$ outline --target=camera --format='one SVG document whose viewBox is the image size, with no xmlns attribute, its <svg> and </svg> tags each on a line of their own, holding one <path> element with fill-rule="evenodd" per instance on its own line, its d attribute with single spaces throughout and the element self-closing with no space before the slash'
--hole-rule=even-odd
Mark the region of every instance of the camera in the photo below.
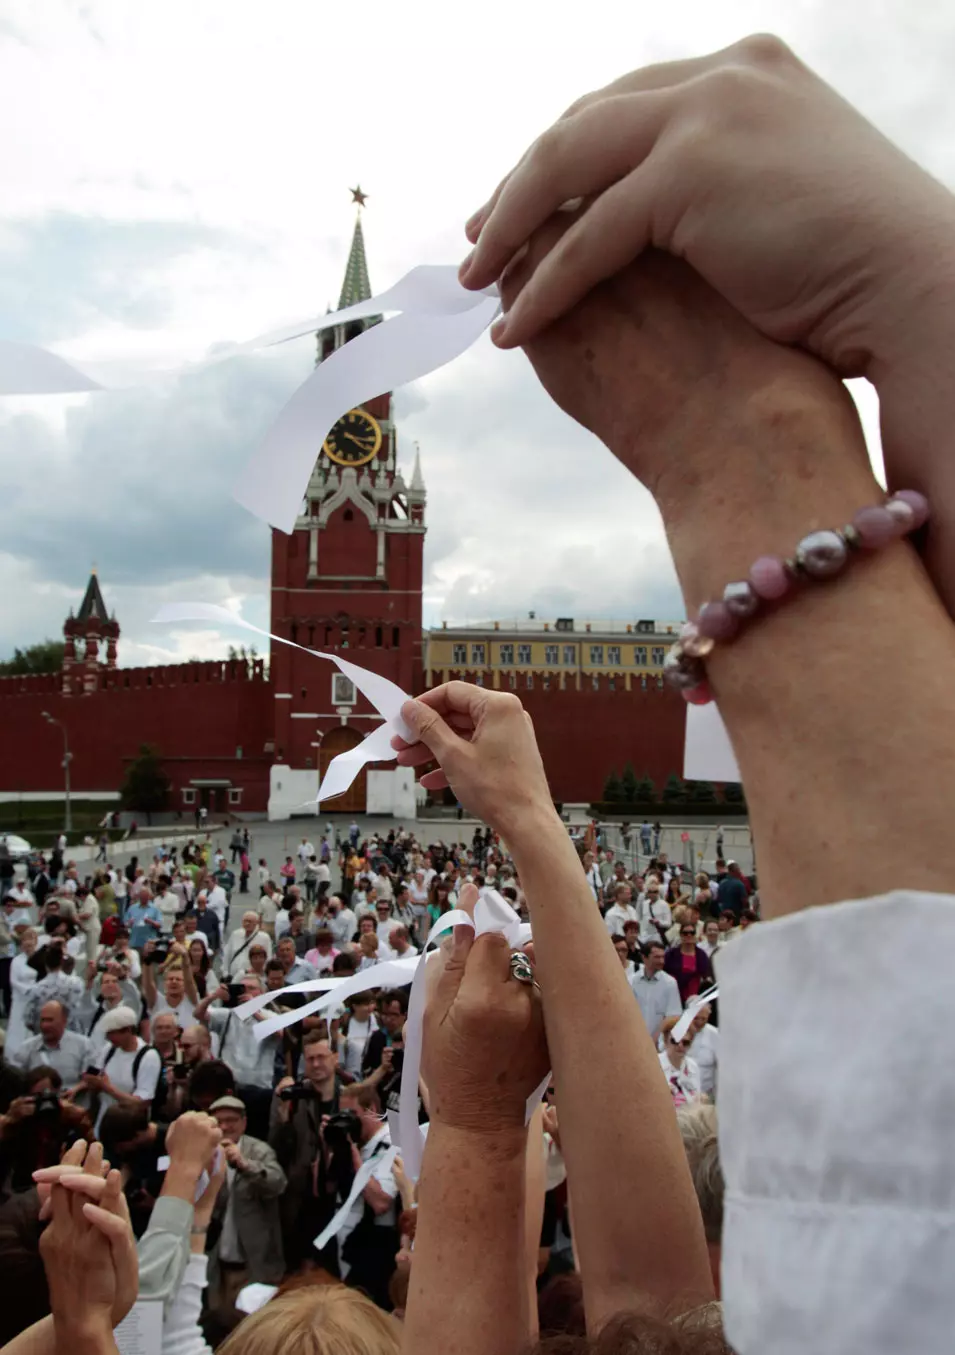
<svg viewBox="0 0 955 1355">
<path fill-rule="evenodd" d="M 157 942 L 151 953 L 145 958 L 147 963 L 164 963 L 168 957 L 169 953 L 169 944 L 166 942 Z"/>
<path fill-rule="evenodd" d="M 323 1137 L 327 1148 L 332 1152 L 348 1146 L 349 1142 L 360 1145 L 361 1137 L 361 1121 L 356 1112 L 349 1110 L 335 1112 L 329 1117 L 323 1129 Z"/>
<path fill-rule="evenodd" d="M 181 1063 L 177 1063 L 172 1066 L 172 1076 L 175 1081 L 184 1081 L 188 1080 L 190 1072 L 188 1065 Z"/>
<path fill-rule="evenodd" d="M 101 1076 L 102 1070 L 94 1065 L 89 1065 L 84 1070 L 84 1076 L 93 1076 L 97 1077 Z"/>
<path fill-rule="evenodd" d="M 52 1090 L 46 1090 L 36 1094 L 34 1098 L 34 1114 L 38 1117 L 59 1117 L 60 1111 L 60 1100 L 58 1094 Z"/>
<path fill-rule="evenodd" d="M 317 1094 L 314 1088 L 308 1083 L 301 1081 L 280 1089 L 277 1094 L 282 1101 L 297 1103 L 304 1100 L 315 1099 Z"/>
<path fill-rule="evenodd" d="M 227 1008 L 235 1008 L 241 1004 L 245 999 L 246 995 L 244 983 L 239 982 L 231 982 L 226 985 L 228 992 L 228 998 L 223 1001 L 223 1006 Z"/>
</svg>

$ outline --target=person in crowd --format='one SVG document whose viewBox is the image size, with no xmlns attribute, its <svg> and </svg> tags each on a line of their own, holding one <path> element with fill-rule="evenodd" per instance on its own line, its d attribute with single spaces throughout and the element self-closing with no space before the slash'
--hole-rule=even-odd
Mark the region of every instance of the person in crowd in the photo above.
<svg viewBox="0 0 955 1355">
<path fill-rule="evenodd" d="M 210 906 L 209 899 L 209 891 L 205 889 L 200 889 L 196 896 L 195 905 L 196 930 L 204 936 L 213 955 L 217 954 L 220 950 L 222 929 L 218 915 Z"/>
<path fill-rule="evenodd" d="M 703 925 L 703 936 L 699 943 L 700 948 L 706 953 L 715 969 L 715 956 L 723 947 L 724 943 L 721 936 L 718 920 L 712 917 L 707 917 Z"/>
<path fill-rule="evenodd" d="M 171 942 L 166 956 L 158 966 L 155 956 L 156 942 L 145 945 L 143 952 L 143 996 L 149 1017 L 166 1010 L 173 1012 L 181 1030 L 193 1022 L 193 1014 L 199 999 L 186 947 L 179 942 Z"/>
<path fill-rule="evenodd" d="M 630 950 L 626 938 L 622 935 L 616 933 L 611 936 L 611 940 L 629 981 L 635 977 L 636 967 L 630 955 Z"/>
<path fill-rule="evenodd" d="M 711 1004 L 707 1003 L 696 1010 L 690 1028 L 693 1039 L 691 1048 L 693 1059 L 699 1071 L 701 1093 L 715 1101 L 718 1079 L 719 1043 L 719 1028 L 712 1023 L 713 1009 Z"/>
<path fill-rule="evenodd" d="M 167 935 L 172 935 L 173 925 L 178 915 L 184 910 L 182 897 L 172 889 L 172 879 L 168 874 L 162 873 L 158 878 L 156 891 L 153 900 L 154 906 L 160 911 L 162 922 L 162 932 Z"/>
<path fill-rule="evenodd" d="M 58 1001 L 67 1013 L 67 1023 L 70 1030 L 80 1032 L 81 1020 L 80 1011 L 85 991 L 83 982 L 67 970 L 72 968 L 72 959 L 67 957 L 62 941 L 54 940 L 34 952 L 28 962 L 41 975 L 27 994 L 24 1015 L 25 1024 L 30 1033 L 37 1034 L 40 1030 L 40 1011 L 47 1002 Z"/>
<path fill-rule="evenodd" d="M 665 1023 L 661 1036 L 663 1048 L 659 1055 L 659 1060 L 676 1107 L 693 1103 L 699 1099 L 702 1090 L 698 1065 L 688 1052 L 693 1043 L 692 1029 L 681 1039 L 674 1038 L 672 1031 L 673 1019 Z"/>
<path fill-rule="evenodd" d="M 709 956 L 703 948 L 697 944 L 697 927 L 685 910 L 680 923 L 679 944 L 667 950 L 665 957 L 665 971 L 676 980 L 682 1005 L 698 994 L 704 986 L 713 980 L 713 971 Z"/>
<path fill-rule="evenodd" d="M 266 959 L 271 958 L 272 952 L 272 939 L 261 926 L 258 912 L 251 909 L 242 914 L 241 927 L 231 933 L 226 944 L 223 959 L 223 975 L 234 981 L 239 979 L 245 971 L 250 968 L 249 951 L 252 944 L 258 944 L 265 949 Z"/>
<path fill-rule="evenodd" d="M 641 971 L 629 982 L 651 1037 L 656 1040 L 665 1021 L 672 1017 L 678 1017 L 682 1009 L 679 987 L 676 981 L 664 968 L 666 951 L 661 941 L 645 943 L 642 949 L 643 963 Z"/>
<path fill-rule="evenodd" d="M 297 955 L 294 938 L 287 936 L 283 936 L 276 945 L 276 958 L 281 962 L 285 975 L 286 984 L 291 985 L 310 980 L 316 978 L 316 972 L 305 960 Z"/>
<path fill-rule="evenodd" d="M 304 960 L 306 954 L 313 944 L 312 939 L 305 930 L 305 917 L 300 908 L 296 907 L 290 914 L 288 929 L 284 935 L 293 942 L 297 957 Z"/>
<path fill-rule="evenodd" d="M 315 1029 L 302 1037 L 304 1076 L 300 1084 L 290 1075 L 277 1082 L 271 1106 L 268 1138 L 288 1179 L 288 1188 L 281 1204 L 283 1235 L 286 1263 L 294 1272 L 304 1264 L 313 1265 L 319 1259 L 312 1244 L 334 1214 L 334 1203 L 329 1194 L 322 1130 L 325 1118 L 337 1113 L 341 1107 L 342 1082 L 337 1072 L 337 1058 L 325 1032 Z"/>
<path fill-rule="evenodd" d="M 351 995 L 345 1002 L 346 1012 L 341 1021 L 338 1052 L 339 1060 L 343 1072 L 354 1080 L 360 1077 L 365 1049 L 372 1034 L 379 1030 L 379 1022 L 374 1013 L 374 1000 L 370 991 Z"/>
<path fill-rule="evenodd" d="M 207 889 L 208 907 L 217 919 L 220 937 L 225 934 L 227 916 L 229 904 L 229 894 L 223 880 L 228 872 L 219 871 L 211 876 L 207 875 Z"/>
<path fill-rule="evenodd" d="M 663 939 L 672 924 L 672 912 L 663 895 L 663 883 L 657 874 L 648 872 L 645 882 L 645 889 L 638 908 L 641 925 L 641 941 L 645 943 L 652 940 Z"/>
<path fill-rule="evenodd" d="M 613 902 L 604 915 L 604 920 L 610 935 L 621 934 L 626 921 L 633 921 L 639 923 L 639 912 L 632 902 L 632 892 L 629 884 L 625 882 L 613 885 Z"/>
<path fill-rule="evenodd" d="M 727 942 L 739 934 L 738 920 L 734 912 L 729 909 L 720 913 L 717 923 L 721 943 L 725 946 Z"/>
<path fill-rule="evenodd" d="M 304 954 L 304 960 L 318 976 L 331 972 L 334 960 L 339 953 L 334 944 L 334 936 L 332 930 L 328 927 L 319 927 L 316 931 L 314 937 L 314 946 Z"/>
<path fill-rule="evenodd" d="M 107 1013 L 122 1005 L 130 1006 L 135 1010 L 142 1010 L 142 1000 L 139 991 L 131 981 L 120 979 L 115 969 L 108 968 L 92 982 L 88 990 L 81 1017 L 83 1032 L 96 1048 L 103 1044 L 102 1021 Z"/>
<path fill-rule="evenodd" d="M 285 1289 L 243 1322 L 218 1349 L 221 1355 L 261 1355 L 280 1346 L 292 1353 L 307 1350 L 317 1355 L 401 1355 L 401 1327 L 395 1317 L 383 1311 L 357 1290 L 336 1284 L 306 1283 Z"/>
<path fill-rule="evenodd" d="M 344 1109 L 353 1111 L 360 1123 L 359 1144 L 351 1144 L 352 1167 L 356 1173 L 366 1163 L 380 1156 L 381 1161 L 354 1202 L 337 1236 L 340 1273 L 346 1284 L 364 1291 L 383 1309 L 390 1309 L 389 1281 L 394 1272 L 400 1239 L 397 1229 L 396 1201 L 398 1189 L 388 1158 L 383 1156 L 390 1143 L 389 1126 L 382 1118 L 382 1107 L 377 1087 L 365 1082 L 342 1088 L 341 1100 Z M 336 1198 L 339 1206 L 347 1199 L 342 1183 L 337 1183 Z"/>
<path fill-rule="evenodd" d="M 720 879 L 717 894 L 718 907 L 720 911 L 731 911 L 738 920 L 747 903 L 750 891 L 738 864 L 734 861 L 728 861 L 726 865 L 726 874 Z"/>
<path fill-rule="evenodd" d="M 130 932 L 130 941 L 133 948 L 141 952 L 149 940 L 154 940 L 161 934 L 163 927 L 163 915 L 153 902 L 152 893 L 147 884 L 142 881 L 135 895 L 130 895 L 131 900 L 123 920 Z"/>
<path fill-rule="evenodd" d="M 189 966 L 191 970 L 199 999 L 205 996 L 210 983 L 215 977 L 212 967 L 212 958 L 206 941 L 202 933 L 196 933 L 193 940 L 187 942 L 187 954 Z"/>
<path fill-rule="evenodd" d="M 200 1063 L 210 1060 L 214 1057 L 211 1035 L 208 1027 L 200 1023 L 187 1027 L 182 1033 L 179 1041 L 184 1065 L 191 1071 Z"/>
<path fill-rule="evenodd" d="M 392 927 L 388 934 L 388 948 L 393 958 L 406 958 L 415 956 L 419 953 L 418 948 L 413 945 L 411 939 L 411 932 L 407 926 L 401 925 Z"/>
<path fill-rule="evenodd" d="M 43 1004 L 39 1013 L 39 1034 L 25 1039 L 15 1049 L 4 1051 L 8 1061 L 25 1071 L 39 1065 L 55 1069 L 67 1089 L 78 1085 L 85 1069 L 92 1064 L 95 1045 L 84 1035 L 67 1028 L 68 1010 L 59 1000 L 53 999 Z"/>
<path fill-rule="evenodd" d="M 26 1016 L 29 995 L 39 978 L 37 969 L 29 963 L 37 947 L 37 933 L 34 927 L 26 927 L 19 933 L 19 949 L 12 962 L 10 970 L 11 1003 L 6 1030 L 5 1049 L 8 1058 L 31 1033 L 26 1024 Z"/>
<path fill-rule="evenodd" d="M 245 1104 L 237 1097 L 226 1095 L 214 1101 L 210 1110 L 222 1132 L 221 1147 L 226 1163 L 226 1176 L 212 1215 L 221 1224 L 218 1237 L 210 1252 L 210 1307 L 216 1319 L 230 1331 L 243 1317 L 235 1306 L 235 1299 L 247 1283 L 279 1284 L 285 1274 L 278 1201 L 286 1186 L 286 1177 L 270 1145 L 249 1134 Z"/>
<path fill-rule="evenodd" d="M 107 1014 L 99 1026 L 109 1048 L 82 1074 L 81 1085 L 85 1091 L 96 1094 L 98 1107 L 94 1126 L 98 1132 L 103 1116 L 112 1105 L 134 1106 L 142 1102 L 149 1110 L 155 1096 L 162 1068 L 161 1056 L 138 1035 L 139 1017 L 131 1008 L 120 1006 Z"/>
<path fill-rule="evenodd" d="M 328 902 L 327 925 L 333 936 L 335 946 L 341 951 L 345 947 L 350 944 L 357 928 L 357 919 L 354 911 L 345 905 L 339 895 L 330 895 Z"/>
<path fill-rule="evenodd" d="M 196 1005 L 194 1014 L 195 1020 L 206 1025 L 219 1041 L 219 1057 L 234 1071 L 237 1093 L 246 1105 L 250 1128 L 256 1138 L 267 1138 L 275 1059 L 281 1047 L 281 1034 L 276 1032 L 259 1041 L 255 1037 L 254 1024 L 268 1019 L 268 1012 L 258 1011 L 248 1023 L 236 1017 L 235 1006 L 265 991 L 265 985 L 257 976 L 247 973 L 238 981 L 243 990 L 237 1001 L 230 993 L 229 987 L 223 984 Z"/>
</svg>

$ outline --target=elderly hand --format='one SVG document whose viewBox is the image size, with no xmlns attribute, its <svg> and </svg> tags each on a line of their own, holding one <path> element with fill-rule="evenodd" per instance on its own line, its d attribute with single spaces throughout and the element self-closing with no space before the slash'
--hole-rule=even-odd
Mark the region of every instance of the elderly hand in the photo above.
<svg viewBox="0 0 955 1355">
<path fill-rule="evenodd" d="M 444 957 L 444 967 L 431 990 L 425 1012 L 422 1052 L 422 1077 L 428 1088 L 432 1121 L 483 1135 L 525 1126 L 527 1100 L 544 1078 L 550 1066 L 538 989 L 512 978 L 510 965 L 511 949 L 503 936 L 490 933 L 475 937 L 469 928 L 458 926 Z"/>
<path fill-rule="evenodd" d="M 105 1177 L 78 1172 L 64 1173 L 52 1184 L 50 1198 L 51 1223 L 40 1238 L 40 1251 L 47 1274 L 52 1312 L 58 1331 L 111 1331 L 130 1311 L 138 1295 L 138 1258 L 119 1172 L 114 1170 Z"/>
<path fill-rule="evenodd" d="M 199 1174 L 206 1168 L 221 1140 L 223 1134 L 213 1116 L 201 1112 L 189 1111 L 177 1118 L 167 1132 L 166 1147 L 172 1163 L 193 1169 Z"/>
<path fill-rule="evenodd" d="M 482 288 L 497 278 L 514 254 L 555 211 L 578 197 L 590 201 L 590 207 L 529 280 L 496 340 L 509 346 L 524 344 L 576 304 L 594 285 L 618 272 L 651 245 L 685 259 L 751 323 L 776 341 L 803 344 L 844 375 L 862 374 L 870 360 L 904 353 L 919 326 L 919 313 L 952 252 L 955 199 L 883 136 L 776 38 L 760 35 L 703 58 L 646 66 L 579 100 L 535 142 L 467 227 L 477 246 L 461 275 L 466 287 Z"/>
<path fill-rule="evenodd" d="M 418 735 L 418 742 L 411 745 L 396 735 L 392 740 L 400 766 L 419 766 L 435 758 L 441 766 L 420 777 L 421 784 L 431 790 L 451 785 L 457 799 L 506 838 L 515 823 L 532 810 L 553 814 L 553 804 L 530 720 L 515 695 L 490 691 L 458 680 L 436 688 L 404 706 L 401 714 Z"/>
</svg>

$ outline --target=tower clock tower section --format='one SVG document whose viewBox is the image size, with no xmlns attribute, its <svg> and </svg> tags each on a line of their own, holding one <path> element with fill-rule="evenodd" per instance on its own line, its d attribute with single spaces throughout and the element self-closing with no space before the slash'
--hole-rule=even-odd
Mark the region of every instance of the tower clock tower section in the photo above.
<svg viewBox="0 0 955 1355">
<path fill-rule="evenodd" d="M 272 529 L 271 631 L 309 649 L 339 654 L 390 679 L 411 693 L 420 689 L 422 678 L 422 594 L 426 493 L 417 451 L 410 484 L 400 475 L 391 393 L 382 394 L 346 414 L 316 450 L 316 460 L 295 528 L 290 535 Z M 275 760 L 293 772 L 324 769 L 334 755 L 356 745 L 380 723 L 380 717 L 335 666 L 284 645 L 272 644 L 270 673 L 274 700 Z M 350 191 L 358 209 L 338 310 L 371 297 L 361 217 L 366 195 L 358 188 Z M 375 317 L 318 332 L 317 363 L 382 319 Z M 366 776 L 359 776 L 348 795 L 329 802 L 322 810 L 358 813 L 379 807 L 380 794 L 368 805 Z"/>
</svg>

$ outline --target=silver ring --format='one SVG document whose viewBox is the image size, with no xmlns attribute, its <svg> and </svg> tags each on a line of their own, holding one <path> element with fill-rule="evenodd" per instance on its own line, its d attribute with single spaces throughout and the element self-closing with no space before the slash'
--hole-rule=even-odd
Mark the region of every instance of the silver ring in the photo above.
<svg viewBox="0 0 955 1355">
<path fill-rule="evenodd" d="M 510 964 L 511 976 L 520 983 L 530 985 L 535 985 L 534 969 L 527 956 L 521 951 L 512 951 L 510 958 Z"/>
</svg>

